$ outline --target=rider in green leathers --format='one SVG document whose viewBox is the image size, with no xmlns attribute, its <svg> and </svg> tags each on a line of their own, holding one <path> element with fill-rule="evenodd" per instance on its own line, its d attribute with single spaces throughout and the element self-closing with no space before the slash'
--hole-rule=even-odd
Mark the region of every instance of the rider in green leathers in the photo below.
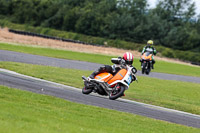
<svg viewBox="0 0 200 133">
<path fill-rule="evenodd" d="M 148 52 L 153 53 L 151 54 L 156 55 L 157 51 L 156 50 L 152 45 L 153 45 L 153 41 L 151 40 L 150 39 L 147 43 L 147 46 L 144 47 L 142 51 L 141 55 L 143 55 L 143 53 Z M 153 65 L 155 64 L 154 56 L 152 56 L 152 69 L 154 69 Z M 141 61 L 141 60 L 140 59 L 140 61 Z"/>
</svg>

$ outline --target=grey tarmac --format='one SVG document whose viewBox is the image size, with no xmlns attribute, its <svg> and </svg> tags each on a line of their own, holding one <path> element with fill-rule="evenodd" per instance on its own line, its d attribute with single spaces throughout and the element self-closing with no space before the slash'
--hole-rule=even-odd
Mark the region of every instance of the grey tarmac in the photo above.
<svg viewBox="0 0 200 133">
<path fill-rule="evenodd" d="M 0 50 L 0 61 L 5 61 L 18 62 L 31 64 L 44 65 L 57 67 L 66 68 L 76 69 L 83 70 L 89 70 L 93 71 L 97 69 L 101 66 L 104 64 L 102 64 L 92 63 L 88 62 L 72 60 L 62 59 L 49 57 L 36 55 L 28 54 L 17 52 L 10 51 L 4 50 Z M 141 76 L 145 76 L 155 78 L 167 80 L 175 80 L 187 82 L 200 83 L 200 77 L 196 77 L 179 75 L 162 73 L 153 72 L 148 75 L 142 75 L 140 71 L 139 72 L 138 70 L 137 75 Z"/>
<path fill-rule="evenodd" d="M 30 91 L 36 93 L 54 96 L 74 102 L 106 108 L 119 111 L 131 113 L 161 120 L 168 121 L 168 122 L 180 124 L 197 128 L 200 128 L 200 116 L 180 111 L 178 111 L 161 107 L 145 104 L 131 101 L 122 99 L 120 98 L 116 100 L 110 100 L 106 97 L 99 96 L 91 94 L 89 95 L 85 95 L 81 93 L 81 89 L 79 89 L 72 87 L 59 84 L 27 76 L 10 71 L 2 69 L 0 69 L 0 84 L 6 86 L 17 88 L 24 90 Z"/>
</svg>

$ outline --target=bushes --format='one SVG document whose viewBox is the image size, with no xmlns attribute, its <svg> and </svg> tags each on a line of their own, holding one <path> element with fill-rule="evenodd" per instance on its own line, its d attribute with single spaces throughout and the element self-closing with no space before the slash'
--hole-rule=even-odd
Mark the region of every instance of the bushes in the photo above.
<svg viewBox="0 0 200 133">
<path fill-rule="evenodd" d="M 2 20 L 0 20 L 0 25 L 3 27 L 9 27 L 7 28 L 18 30 L 30 32 L 41 34 L 50 35 L 48 36 L 53 36 L 61 38 L 76 40 L 82 41 L 83 42 L 95 44 L 108 46 L 120 48 L 132 49 L 133 50 L 138 50 L 138 47 L 143 44 L 138 44 L 130 42 L 127 42 L 119 40 L 112 40 L 98 37 L 94 37 L 81 34 L 69 32 L 56 30 L 54 29 L 38 27 L 34 27 L 26 25 L 15 24 L 8 21 Z M 107 42 L 107 44 L 106 45 L 103 43 Z"/>
<path fill-rule="evenodd" d="M 123 43 L 123 47 L 129 49 L 137 49 L 139 46 L 133 43 L 129 44 L 121 42 L 120 40 L 130 41 L 132 42 L 143 43 L 150 39 L 151 39 L 163 46 L 174 49 L 181 50 L 192 50 L 194 49 L 199 50 L 200 42 L 200 19 L 197 18 L 197 21 L 192 20 L 195 16 L 195 6 L 192 2 L 185 0 L 160 0 L 154 9 L 149 9 L 148 6 L 147 0 L 75 0 L 0 0 L 0 19 L 6 19 L 14 23 L 27 24 L 33 26 L 38 26 L 79 33 L 71 36 L 59 32 L 60 35 L 53 33 L 55 30 L 50 34 L 48 30 L 40 31 L 44 29 L 35 29 L 29 30 L 25 27 L 28 31 L 35 32 L 42 34 L 47 34 L 51 36 L 56 36 L 78 40 L 81 40 L 86 42 L 91 41 L 91 43 L 97 43 L 104 46 L 104 38 L 111 39 L 118 39 L 117 44 L 109 43 L 111 46 L 118 45 L 115 47 L 121 48 Z M 99 38 L 90 37 L 83 35 L 98 36 Z"/>
<path fill-rule="evenodd" d="M 182 51 L 176 50 L 175 53 L 175 58 L 177 58 L 184 61 L 188 61 L 196 63 L 200 63 L 200 53 L 196 53 L 188 51 Z"/>
<path fill-rule="evenodd" d="M 171 58 L 176 58 L 183 61 L 189 61 L 195 63 L 200 63 L 200 53 L 198 53 L 187 51 L 173 50 L 168 48 L 164 48 L 166 49 L 162 51 L 162 56 L 168 57 Z"/>
<path fill-rule="evenodd" d="M 165 48 L 165 49 L 162 53 L 163 56 L 171 58 L 175 58 L 175 55 L 174 50 L 168 49 L 170 48 Z"/>
<path fill-rule="evenodd" d="M 3 27 L 7 27 L 11 29 L 15 29 L 17 30 L 24 31 L 41 34 L 44 35 L 52 36 L 53 37 L 64 38 L 64 39 L 69 41 L 74 40 L 83 42 L 94 45 L 99 45 L 109 47 L 113 47 L 126 49 L 137 50 L 141 52 L 145 44 L 141 44 L 130 42 L 123 41 L 118 39 L 114 40 L 97 37 L 88 36 L 81 34 L 69 32 L 61 31 L 53 29 L 47 28 L 38 27 L 34 27 L 26 25 L 15 24 L 4 20 L 0 20 L 0 26 Z M 175 50 L 158 45 L 159 46 L 155 46 L 156 50 L 163 56 L 171 58 L 177 58 L 184 61 L 188 61 L 198 63 L 200 63 L 200 53 L 191 52 L 189 51 L 185 51 Z"/>
</svg>

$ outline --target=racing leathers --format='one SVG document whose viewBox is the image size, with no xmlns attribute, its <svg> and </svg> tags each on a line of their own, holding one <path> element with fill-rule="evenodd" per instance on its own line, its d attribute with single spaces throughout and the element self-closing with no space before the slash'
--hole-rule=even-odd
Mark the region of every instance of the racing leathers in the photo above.
<svg viewBox="0 0 200 133">
<path fill-rule="evenodd" d="M 95 76 L 101 73 L 106 72 L 110 73 L 114 75 L 120 70 L 122 69 L 120 64 L 123 63 L 125 63 L 125 60 L 120 57 L 116 58 L 112 58 L 111 61 L 113 63 L 114 63 L 112 66 L 108 65 L 101 66 L 98 70 L 94 71 L 89 77 L 92 79 L 94 79 Z"/>
<path fill-rule="evenodd" d="M 154 47 L 150 46 L 148 46 L 148 45 L 144 47 L 141 54 L 142 55 L 144 54 L 142 53 L 149 52 L 153 55 L 156 55 L 157 53 L 156 49 Z M 154 56 L 152 56 L 152 67 L 151 65 L 152 69 L 154 69 L 153 65 L 155 64 Z M 141 59 L 140 61 L 142 61 Z M 141 63 L 141 65 L 142 65 L 142 64 Z"/>
</svg>

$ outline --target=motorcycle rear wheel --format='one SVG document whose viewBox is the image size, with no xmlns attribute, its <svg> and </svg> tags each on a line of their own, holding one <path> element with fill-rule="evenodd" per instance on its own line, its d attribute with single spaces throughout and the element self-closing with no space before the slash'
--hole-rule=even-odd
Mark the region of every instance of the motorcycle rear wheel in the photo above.
<svg viewBox="0 0 200 133">
<path fill-rule="evenodd" d="M 82 89 L 82 93 L 85 94 L 90 94 L 92 91 L 92 89 L 88 89 L 84 86 Z"/>
<path fill-rule="evenodd" d="M 123 86 L 118 86 L 120 87 L 119 90 L 113 90 L 111 93 L 110 95 L 109 93 L 109 98 L 110 100 L 114 100 L 122 96 L 123 96 L 125 89 L 126 88 L 122 85 Z M 115 92 L 117 91 L 117 93 Z"/>
</svg>

